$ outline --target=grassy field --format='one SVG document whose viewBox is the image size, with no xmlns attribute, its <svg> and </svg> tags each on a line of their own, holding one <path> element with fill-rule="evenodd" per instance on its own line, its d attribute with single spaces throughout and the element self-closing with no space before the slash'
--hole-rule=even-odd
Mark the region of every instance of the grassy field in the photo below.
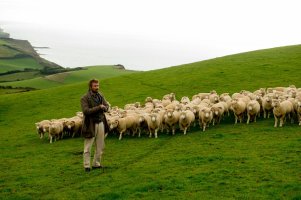
<svg viewBox="0 0 301 200">
<path fill-rule="evenodd" d="M 0 83 L 0 85 L 18 87 L 30 87 L 39 89 L 43 89 L 48 88 L 60 86 L 67 84 L 75 83 L 85 81 L 87 82 L 90 78 L 96 77 L 100 79 L 109 78 L 122 75 L 125 74 L 130 74 L 134 72 L 135 71 L 125 70 L 120 70 L 113 66 L 92 66 L 88 67 L 84 67 L 87 69 L 83 70 L 75 71 L 60 73 L 43 77 L 39 77 L 32 79 L 20 81 L 10 82 L 4 83 Z"/>
<path fill-rule="evenodd" d="M 2 81 L 3 82 L 18 81 L 23 80 L 30 79 L 34 77 L 38 77 L 42 75 L 39 72 L 35 71 L 31 71 L 29 72 L 21 72 L 10 74 L 0 76 L 0 85 Z"/>
<path fill-rule="evenodd" d="M 32 58 L 28 57 L 25 58 L 21 58 L 7 59 L 0 59 L 0 73 L 3 73 L 8 71 L 17 70 L 23 70 L 24 68 L 41 69 L 44 67 L 37 62 L 37 61 Z"/>
<path fill-rule="evenodd" d="M 82 162 L 83 138 L 60 140 L 50 145 L 46 139 L 40 140 L 35 131 L 34 123 L 43 119 L 70 117 L 80 110 L 79 98 L 87 91 L 87 81 L 77 83 L 24 93 L 4 95 L 0 97 L 0 129 L 1 135 L 0 146 L 1 150 L 0 193 L 0 199 L 159 199 L 301 199 L 301 128 L 296 124 L 287 124 L 282 128 L 273 128 L 274 119 L 259 119 L 257 123 L 235 125 L 232 117 L 223 121 L 220 125 L 210 128 L 205 132 L 201 132 L 198 127 L 194 128 L 185 136 L 178 131 L 175 136 L 160 134 L 158 139 L 144 137 L 140 138 L 126 136 L 120 142 L 117 136 L 112 135 L 107 138 L 103 165 L 109 166 L 104 172 L 95 170 L 88 174 L 83 171 Z M 301 62 L 301 45 L 246 53 L 154 71 L 129 74 L 102 80 L 101 89 L 112 105 L 122 106 L 127 103 L 144 100 L 148 95 L 159 99 L 166 93 L 175 92 L 178 98 L 185 95 L 190 97 L 197 92 L 207 92 L 214 89 L 219 93 L 226 92 L 236 92 L 242 89 L 253 90 L 261 87 L 294 85 L 301 87 L 301 73 L 299 69 Z"/>
</svg>

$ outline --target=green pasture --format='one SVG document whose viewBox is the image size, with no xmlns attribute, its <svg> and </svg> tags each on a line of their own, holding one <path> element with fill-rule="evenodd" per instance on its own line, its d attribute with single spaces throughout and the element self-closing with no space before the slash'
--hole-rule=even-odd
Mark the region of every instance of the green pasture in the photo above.
<svg viewBox="0 0 301 200">
<path fill-rule="evenodd" d="M 15 56 L 20 54 L 20 52 L 10 48 L 2 45 L 1 40 L 0 41 L 0 58 L 6 58 L 15 57 Z"/>
<path fill-rule="evenodd" d="M 117 135 L 110 135 L 106 140 L 106 146 L 103 163 L 108 168 L 104 171 L 94 170 L 89 173 L 84 172 L 82 164 L 83 138 L 67 138 L 50 144 L 46 138 L 40 140 L 36 132 L 34 123 L 41 120 L 74 116 L 76 111 L 80 111 L 80 98 L 87 90 L 87 80 L 74 78 L 74 83 L 46 89 L 14 94 L 0 95 L 0 131 L 1 135 L 0 146 L 1 150 L 0 193 L 0 199 L 301 199 L 301 127 L 296 124 L 287 123 L 283 128 L 273 128 L 274 120 L 260 118 L 257 123 L 235 125 L 232 115 L 219 124 L 203 132 L 197 127 L 192 128 L 185 137 L 179 130 L 174 137 L 161 132 L 158 139 L 150 138 L 143 134 L 141 138 L 126 136 L 120 142 Z M 233 55 L 195 63 L 158 70 L 122 75 L 101 80 L 101 89 L 107 100 L 113 105 L 123 106 L 127 103 L 139 101 L 143 102 L 146 97 L 161 98 L 164 94 L 175 92 L 178 99 L 185 95 L 190 97 L 195 93 L 215 90 L 219 93 L 228 92 L 233 93 L 243 89 L 252 91 L 261 87 L 286 86 L 293 84 L 301 88 L 301 45 L 297 45 Z M 93 74 L 97 78 L 101 78 L 100 74 Z"/>
<path fill-rule="evenodd" d="M 50 88 L 52 87 L 61 86 L 67 84 L 75 83 L 79 82 L 86 81 L 86 82 L 92 78 L 96 77 L 99 79 L 109 78 L 122 75 L 125 74 L 130 74 L 134 72 L 135 71 L 117 69 L 115 66 L 92 66 L 88 67 L 84 67 L 84 70 L 65 72 L 52 75 L 19 81 L 0 83 L 0 85 L 18 87 L 30 87 L 40 89 Z"/>
<path fill-rule="evenodd" d="M 39 72 L 35 71 L 29 71 L 27 72 L 20 72 L 11 74 L 3 75 L 0 76 L 0 86 L 2 81 L 3 82 L 18 81 L 23 80 L 30 79 L 34 77 L 38 77 L 42 75 Z"/>
<path fill-rule="evenodd" d="M 44 67 L 40 64 L 34 59 L 30 57 L 26 57 L 24 58 L 4 59 L 0 59 L 0 73 L 3 73 L 8 71 L 17 70 L 24 70 L 24 68 L 41 69 Z"/>
</svg>

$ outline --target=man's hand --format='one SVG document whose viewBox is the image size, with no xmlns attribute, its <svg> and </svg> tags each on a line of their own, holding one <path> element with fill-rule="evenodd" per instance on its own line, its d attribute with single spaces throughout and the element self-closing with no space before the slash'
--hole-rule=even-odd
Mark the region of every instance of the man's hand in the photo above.
<svg viewBox="0 0 301 200">
<path fill-rule="evenodd" d="M 102 103 L 101 105 L 98 106 L 103 110 L 107 109 L 106 108 Z"/>
</svg>

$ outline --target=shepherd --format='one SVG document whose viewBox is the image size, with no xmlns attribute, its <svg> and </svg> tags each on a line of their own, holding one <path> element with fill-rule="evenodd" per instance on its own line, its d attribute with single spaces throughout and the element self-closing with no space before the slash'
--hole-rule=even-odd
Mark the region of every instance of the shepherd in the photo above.
<svg viewBox="0 0 301 200">
<path fill-rule="evenodd" d="M 81 106 L 84 117 L 83 118 L 82 135 L 85 139 L 84 140 L 83 165 L 84 165 L 85 172 L 90 172 L 91 168 L 90 162 L 91 156 L 91 149 L 93 144 L 95 143 L 95 147 L 94 156 L 92 164 L 92 169 L 97 169 L 104 168 L 101 162 L 101 159 L 104 151 L 105 145 L 105 133 L 108 129 L 106 118 L 104 113 L 108 111 L 109 105 L 102 94 L 98 92 L 99 90 L 99 81 L 96 79 L 91 79 L 88 84 L 89 88 L 88 92 L 81 98 Z"/>
</svg>

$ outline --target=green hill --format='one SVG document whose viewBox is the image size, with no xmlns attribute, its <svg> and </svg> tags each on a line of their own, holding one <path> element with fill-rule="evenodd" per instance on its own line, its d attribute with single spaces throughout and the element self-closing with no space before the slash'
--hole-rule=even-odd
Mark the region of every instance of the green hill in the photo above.
<svg viewBox="0 0 301 200">
<path fill-rule="evenodd" d="M 175 136 L 160 134 L 158 139 L 151 139 L 145 136 L 141 138 L 126 136 L 122 141 L 118 141 L 117 136 L 109 136 L 106 141 L 106 148 L 104 156 L 104 165 L 108 166 L 104 173 L 100 171 L 93 171 L 89 174 L 84 173 L 82 165 L 83 138 L 66 139 L 50 144 L 46 139 L 40 140 L 35 131 L 34 123 L 43 119 L 70 117 L 80 110 L 79 99 L 87 91 L 87 81 L 24 93 L 2 95 L 0 99 L 0 129 L 1 135 L 0 146 L 1 150 L 0 199 L 84 199 L 88 197 L 92 199 L 301 199 L 300 161 L 301 128 L 296 124 L 287 124 L 282 128 L 273 128 L 274 119 L 259 119 L 257 123 L 234 125 L 233 118 L 228 119 L 217 126 L 211 127 L 205 132 L 201 132 L 198 127 L 194 128 L 185 136 L 178 131 Z M 301 45 L 296 45 L 244 53 L 160 70 L 130 74 L 102 80 L 100 86 L 110 104 L 121 106 L 127 103 L 142 101 L 148 96 L 160 99 L 166 93 L 175 92 L 177 97 L 192 95 L 199 92 L 207 92 L 214 89 L 219 93 L 226 92 L 236 92 L 243 89 L 252 91 L 261 87 L 295 85 L 301 88 Z"/>
<path fill-rule="evenodd" d="M 109 78 L 122 75 L 125 74 L 129 74 L 134 73 L 134 71 L 121 69 L 115 66 L 92 66 L 88 67 L 84 67 L 82 69 L 84 70 L 74 71 L 64 72 L 46 76 L 34 78 L 21 81 L 9 82 L 0 83 L 0 85 L 4 86 L 21 87 L 29 87 L 38 89 L 42 89 L 60 86 L 67 84 L 78 83 L 76 82 L 87 81 L 94 77 L 101 79 Z M 0 79 L 1 81 L 1 77 L 0 75 Z M 15 74 L 14 77 L 16 77 Z"/>
<path fill-rule="evenodd" d="M 10 38 L 1 38 L 0 41 L 0 82 L 16 81 L 21 80 L 32 78 L 45 74 L 49 74 L 61 72 L 67 70 L 54 63 L 40 57 L 39 55 L 28 41 L 24 40 L 18 40 Z"/>
<path fill-rule="evenodd" d="M 52 62 L 46 60 L 40 57 L 39 55 L 32 46 L 27 40 L 20 40 L 9 38 L 1 38 L 0 41 L 0 73 L 1 73 L 14 70 L 24 70 L 25 68 L 40 69 L 47 67 L 52 68 L 62 68 L 62 67 Z"/>
</svg>

